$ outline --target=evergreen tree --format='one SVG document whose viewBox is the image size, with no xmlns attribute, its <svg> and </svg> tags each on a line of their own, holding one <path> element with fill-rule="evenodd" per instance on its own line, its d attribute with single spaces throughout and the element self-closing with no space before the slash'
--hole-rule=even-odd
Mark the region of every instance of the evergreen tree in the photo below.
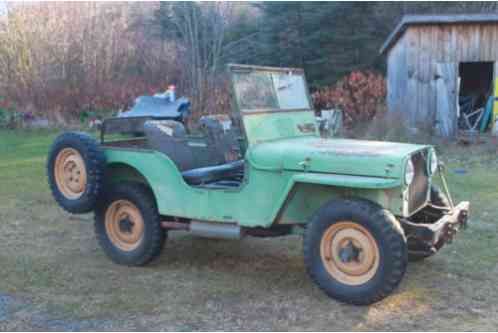
<svg viewBox="0 0 498 333">
<path fill-rule="evenodd" d="M 256 59 L 260 64 L 282 66 L 295 66 L 304 68 L 312 87 L 329 85 L 353 70 L 371 69 L 380 71 L 384 70 L 384 58 L 378 53 L 382 44 L 403 15 L 412 14 L 496 13 L 498 9 L 497 2 L 418 2 L 414 3 L 398 2 L 266 2 L 254 4 L 261 12 L 259 19 L 253 21 L 259 32 L 259 41 Z"/>
<path fill-rule="evenodd" d="M 260 57 L 261 61 L 268 65 L 298 67 L 304 68 L 312 82 L 316 81 L 328 71 L 328 55 L 331 46 L 329 41 L 333 31 L 329 21 L 331 13 L 337 5 L 333 3 L 309 2 L 288 3 L 284 2 L 274 3 L 265 2 L 257 5 L 262 14 L 259 21 L 261 29 L 261 50 Z"/>
</svg>

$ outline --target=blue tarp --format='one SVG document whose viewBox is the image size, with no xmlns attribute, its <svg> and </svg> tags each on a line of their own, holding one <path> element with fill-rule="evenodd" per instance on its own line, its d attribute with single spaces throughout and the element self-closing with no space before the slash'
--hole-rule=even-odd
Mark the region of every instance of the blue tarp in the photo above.
<svg viewBox="0 0 498 333">
<path fill-rule="evenodd" d="M 189 112 L 190 101 L 186 98 L 182 97 L 173 102 L 172 102 L 167 98 L 151 96 L 141 96 L 136 99 L 134 106 L 129 111 L 121 113 L 118 117 L 146 117 L 165 118 L 172 119 L 183 118 L 187 116 L 185 113 Z"/>
<path fill-rule="evenodd" d="M 492 117 L 493 109 L 494 95 L 490 95 L 488 98 L 485 108 L 484 114 L 482 120 L 481 119 L 480 129 L 481 133 L 486 131 L 488 127 Z"/>
</svg>

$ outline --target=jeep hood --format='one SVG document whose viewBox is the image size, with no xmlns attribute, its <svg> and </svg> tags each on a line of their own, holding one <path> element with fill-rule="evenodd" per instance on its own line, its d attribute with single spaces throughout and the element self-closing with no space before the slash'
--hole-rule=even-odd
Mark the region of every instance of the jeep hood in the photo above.
<svg viewBox="0 0 498 333">
<path fill-rule="evenodd" d="M 429 146 L 399 143 L 342 139 L 324 139 L 316 137 L 302 137 L 264 142 L 253 146 L 248 151 L 248 160 L 254 168 L 265 170 L 287 170 L 351 175 L 393 178 L 400 178 L 403 173 L 406 160 L 410 155 L 417 151 L 429 148 Z"/>
</svg>

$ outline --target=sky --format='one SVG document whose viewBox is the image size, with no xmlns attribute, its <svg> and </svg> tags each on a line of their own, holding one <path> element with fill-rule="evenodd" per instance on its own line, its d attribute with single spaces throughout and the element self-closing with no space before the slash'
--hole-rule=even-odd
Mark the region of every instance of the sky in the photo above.
<svg viewBox="0 0 498 333">
<path fill-rule="evenodd" d="M 4 13 L 6 9 L 6 1 L 2 0 L 0 0 L 0 14 L 4 14 Z"/>
</svg>

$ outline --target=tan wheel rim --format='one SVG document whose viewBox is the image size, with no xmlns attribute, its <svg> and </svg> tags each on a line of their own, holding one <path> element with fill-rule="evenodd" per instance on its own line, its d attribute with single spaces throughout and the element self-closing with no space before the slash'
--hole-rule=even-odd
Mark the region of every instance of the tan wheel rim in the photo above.
<svg viewBox="0 0 498 333">
<path fill-rule="evenodd" d="M 79 152 L 72 148 L 65 148 L 59 152 L 56 158 L 54 174 L 56 183 L 59 190 L 67 199 L 77 199 L 82 196 L 86 189 L 87 175 L 85 164 L 83 159 Z"/>
<path fill-rule="evenodd" d="M 140 245 L 144 232 L 144 220 L 138 208 L 132 203 L 126 200 L 119 200 L 112 203 L 108 208 L 105 215 L 105 226 L 107 234 L 110 240 L 115 246 L 124 251 L 131 251 L 135 249 Z"/>
<path fill-rule="evenodd" d="M 330 275 L 339 282 L 349 285 L 359 285 L 367 282 L 374 276 L 378 269 L 380 256 L 378 247 L 376 241 L 368 230 L 362 226 L 356 223 L 348 221 L 334 223 L 324 233 L 321 241 L 320 250 L 322 262 Z"/>
</svg>

